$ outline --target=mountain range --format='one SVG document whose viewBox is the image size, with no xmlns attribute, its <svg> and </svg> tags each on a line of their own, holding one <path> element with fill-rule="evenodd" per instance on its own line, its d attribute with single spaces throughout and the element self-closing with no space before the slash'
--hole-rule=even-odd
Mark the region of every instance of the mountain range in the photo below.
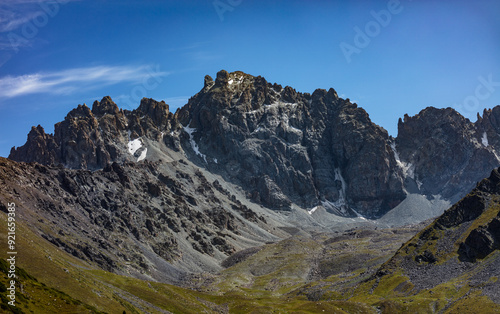
<svg viewBox="0 0 500 314">
<path fill-rule="evenodd" d="M 78 104 L 48 135 L 41 126 L 31 128 L 25 145 L 12 149 L 8 159 L 0 158 L 1 210 L 7 212 L 6 203 L 16 202 L 18 218 L 26 230 L 25 243 L 39 243 L 40 251 L 20 253 L 20 260 L 58 255 L 53 267 L 69 270 L 68 286 L 77 277 L 72 274 L 86 270 L 82 284 L 104 292 L 117 309 L 184 312 L 175 307 L 162 306 L 141 295 L 129 296 L 117 278 L 134 278 L 136 285 L 156 283 L 175 285 L 167 289 L 183 289 L 181 303 L 200 293 L 193 305 L 179 308 L 197 312 L 198 306 L 215 312 L 234 311 L 251 303 L 244 295 L 261 296 L 269 302 L 306 299 L 306 307 L 323 300 L 337 310 L 345 306 L 351 311 L 404 311 L 410 298 L 418 299 L 433 312 L 457 309 L 483 297 L 492 306 L 500 301 L 495 268 L 500 240 L 498 233 L 498 170 L 491 171 L 500 166 L 500 106 L 483 112 L 474 123 L 451 108 L 441 109 L 430 107 L 399 120 L 397 138 L 371 121 L 366 111 L 348 99 L 341 99 L 335 90 L 317 89 L 311 94 L 267 82 L 263 77 L 221 70 L 214 79 L 207 74 L 201 90 L 173 114 L 165 102 L 144 98 L 136 110 L 121 110 L 109 96 L 88 106 Z M 93 297 L 85 296 L 88 311 L 108 310 Z M 35 265 L 25 262 L 26 270 L 47 281 L 50 276 Z M 63 284 L 53 284 L 71 298 L 81 300 Z M 230 305 L 211 295 L 228 296 L 236 296 Z M 25 277 L 25 285 L 36 286 L 35 277 Z M 446 291 L 461 282 L 456 294 Z M 436 293 L 435 297 L 423 297 L 424 291 Z M 164 296 L 155 285 L 155 297 Z M 448 303 L 441 300 L 443 293 L 449 297 Z M 88 281 L 99 281 L 99 289 Z M 414 303 L 410 309 L 421 309 Z"/>
</svg>

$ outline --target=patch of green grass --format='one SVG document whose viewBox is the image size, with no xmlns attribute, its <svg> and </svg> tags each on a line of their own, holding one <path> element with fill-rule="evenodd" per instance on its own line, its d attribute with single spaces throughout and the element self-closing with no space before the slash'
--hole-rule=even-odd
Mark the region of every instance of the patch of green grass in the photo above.
<svg viewBox="0 0 500 314">
<path fill-rule="evenodd" d="M 399 238 L 396 234 L 392 244 L 384 244 L 384 248 L 377 252 L 375 248 L 381 244 L 367 238 L 349 239 L 323 245 L 317 239 L 296 237 L 268 245 L 244 261 L 222 271 L 206 290 L 212 292 L 201 292 L 162 283 L 150 282 L 106 272 L 77 259 L 44 240 L 20 223 L 18 232 L 20 249 L 18 274 L 23 282 L 25 293 L 19 296 L 20 307 L 25 313 L 40 306 L 36 313 L 77 312 L 89 313 L 103 311 L 114 313 L 129 313 L 156 312 L 161 309 L 176 313 L 272 313 L 375 313 L 377 309 L 387 313 L 409 312 L 420 313 L 447 311 L 454 313 L 474 304 L 474 299 L 481 303 L 481 310 L 488 308 L 498 309 L 493 302 L 468 285 L 467 274 L 428 290 L 417 291 L 408 278 L 393 264 L 385 263 L 394 270 L 383 277 L 371 277 L 381 262 L 397 249 Z M 323 279 L 310 281 L 308 274 L 317 266 L 337 268 L 341 271 Z M 0 245 L 5 245 L 5 214 L 0 214 Z M 6 289 L 6 275 L 0 282 L 0 292 Z M 6 262 L 0 262 L 0 269 L 6 270 Z M 494 283 L 499 279 L 491 276 L 489 283 Z M 323 236 L 320 241 L 329 239 Z"/>
<path fill-rule="evenodd" d="M 8 262 L 4 259 L 0 259 L 1 279 L 0 284 L 3 292 L 0 296 L 2 303 L 1 308 L 5 311 L 9 311 L 13 313 L 33 312 L 36 313 L 57 313 L 55 312 L 66 313 L 76 312 L 83 313 L 102 313 L 101 311 L 70 296 L 63 292 L 53 288 L 48 287 L 29 274 L 22 268 L 16 267 L 15 272 L 17 276 L 15 280 L 16 295 L 15 306 L 11 306 L 7 303 L 12 300 L 7 298 L 5 291 L 7 291 L 6 285 L 8 286 L 11 279 L 7 277 L 7 273 Z"/>
<path fill-rule="evenodd" d="M 455 313 L 459 314 L 466 313 L 480 313 L 484 314 L 495 313 L 500 313 L 500 305 L 495 303 L 490 299 L 483 295 L 482 296 L 480 291 L 476 291 L 472 293 L 457 301 L 448 309 L 444 312 L 450 314 Z"/>
</svg>

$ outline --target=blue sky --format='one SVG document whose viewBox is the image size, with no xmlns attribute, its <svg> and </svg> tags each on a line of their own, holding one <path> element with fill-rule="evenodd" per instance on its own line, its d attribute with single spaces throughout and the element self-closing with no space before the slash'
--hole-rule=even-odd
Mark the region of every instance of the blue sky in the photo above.
<svg viewBox="0 0 500 314">
<path fill-rule="evenodd" d="M 40 124 L 51 134 L 56 122 L 63 120 L 68 111 L 82 103 L 89 105 L 109 94 L 122 109 L 135 109 L 143 96 L 166 101 L 174 111 L 202 88 L 204 75 L 208 74 L 214 77 L 219 70 L 240 71 L 265 77 L 269 82 L 289 85 L 301 92 L 312 92 L 317 88 L 334 88 L 342 97 L 350 99 L 366 109 L 373 121 L 387 129 L 391 135 L 397 136 L 397 120 L 406 113 L 414 115 L 427 106 L 452 107 L 475 122 L 477 112 L 500 104 L 500 1 L 431 0 L 349 1 L 272 1 L 228 0 L 186 1 L 76 0 L 3 0 L 0 5 L 0 156 L 8 156 L 11 147 L 23 145 L 31 126 Z"/>
</svg>

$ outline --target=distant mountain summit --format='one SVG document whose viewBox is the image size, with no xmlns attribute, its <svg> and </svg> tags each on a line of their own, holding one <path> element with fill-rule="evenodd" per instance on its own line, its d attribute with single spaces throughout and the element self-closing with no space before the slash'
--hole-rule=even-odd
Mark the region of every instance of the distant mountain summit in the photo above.
<svg viewBox="0 0 500 314">
<path fill-rule="evenodd" d="M 16 161 L 37 162 L 46 165 L 62 165 L 67 168 L 96 170 L 105 168 L 110 163 L 153 161 L 167 159 L 168 151 L 179 153 L 195 164 L 242 188 L 249 200 L 270 209 L 289 212 L 295 207 L 305 209 L 312 215 L 328 215 L 377 219 L 394 209 L 404 208 L 418 211 L 423 201 L 430 207 L 449 202 L 453 203 L 462 197 L 494 168 L 500 166 L 500 107 L 485 111 L 474 124 L 451 108 L 442 109 L 426 108 L 414 117 L 405 116 L 398 124 L 398 136 L 393 138 L 381 127 L 373 123 L 364 109 L 338 96 L 334 89 L 326 90 L 318 89 L 311 94 L 298 92 L 292 88 L 269 83 L 262 77 L 249 75 L 239 71 L 231 73 L 221 70 L 215 80 L 207 75 L 202 89 L 173 115 L 166 103 L 144 98 L 135 111 L 122 110 L 108 97 L 94 103 L 91 109 L 84 105 L 72 110 L 61 123 L 56 124 L 54 135 L 48 134 L 39 126 L 32 129 L 24 146 L 12 149 L 9 158 Z M 418 195 L 420 204 L 413 202 Z"/>
<path fill-rule="evenodd" d="M 129 143 L 138 138 L 145 137 L 158 141 L 162 140 L 160 130 L 167 132 L 176 127 L 174 115 L 169 112 L 169 106 L 163 102 L 158 102 L 151 99 L 143 99 L 138 109 L 132 111 L 120 110 L 110 97 L 105 97 L 100 101 L 95 101 L 91 109 L 85 105 L 81 105 L 69 112 L 63 121 L 56 124 L 54 135 L 46 133 L 41 126 L 33 127 L 28 135 L 28 139 L 25 145 L 16 149 L 12 148 L 9 158 L 16 161 L 35 162 L 46 165 L 61 164 L 70 169 L 84 169 L 95 170 L 104 168 L 106 165 L 115 161 L 122 162 L 126 160 L 136 161 L 134 154 L 139 151 L 130 147 Z"/>
</svg>

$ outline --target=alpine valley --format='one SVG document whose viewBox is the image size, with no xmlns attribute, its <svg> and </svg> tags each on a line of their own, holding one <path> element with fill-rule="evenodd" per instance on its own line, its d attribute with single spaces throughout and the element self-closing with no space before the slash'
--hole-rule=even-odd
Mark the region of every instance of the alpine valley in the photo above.
<svg viewBox="0 0 500 314">
<path fill-rule="evenodd" d="M 399 120 L 397 138 L 371 121 L 366 111 L 348 99 L 341 99 L 334 89 L 303 93 L 239 71 L 231 73 L 221 70 L 214 80 L 207 74 L 202 89 L 173 114 L 165 102 L 144 98 L 136 110 L 121 110 L 109 96 L 88 106 L 78 104 L 48 135 L 41 126 L 31 128 L 25 145 L 12 149 L 8 159 L 0 158 L 0 247 L 7 248 L 8 205 L 16 204 L 16 307 L 8 306 L 9 266 L 4 249 L 0 260 L 2 311 L 20 313 L 348 313 L 486 313 L 500 312 L 500 169 L 500 106 L 483 112 L 473 123 L 451 108 L 439 109 L 430 107 Z"/>
</svg>

